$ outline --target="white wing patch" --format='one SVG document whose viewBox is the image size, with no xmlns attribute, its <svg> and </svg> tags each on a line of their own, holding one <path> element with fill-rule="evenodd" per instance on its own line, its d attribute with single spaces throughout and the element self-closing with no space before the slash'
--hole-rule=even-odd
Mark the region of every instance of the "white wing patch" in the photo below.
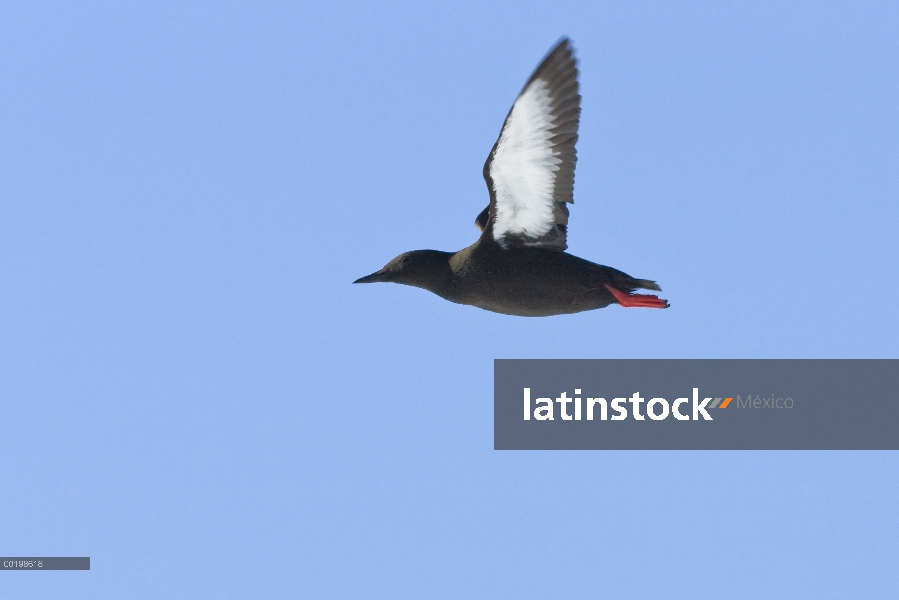
<svg viewBox="0 0 899 600">
<path fill-rule="evenodd" d="M 476 218 L 476 223 L 490 242 L 502 247 L 533 246 L 560 252 L 567 248 L 568 204 L 572 202 L 580 109 L 576 63 L 569 40 L 564 37 L 544 59 L 529 79 L 504 121 L 500 134 L 484 165 L 484 175 L 491 197 L 490 206 Z"/>
<path fill-rule="evenodd" d="M 541 79 L 534 79 L 515 102 L 500 136 L 493 159 L 489 168 L 496 197 L 496 213 L 493 228 L 494 239 L 502 245 L 505 236 L 520 236 L 536 240 L 547 234 L 554 225 L 554 207 L 555 203 L 553 191 L 557 172 L 562 161 L 554 151 L 552 142 L 554 122 L 550 105 L 552 101 L 549 85 Z"/>
</svg>

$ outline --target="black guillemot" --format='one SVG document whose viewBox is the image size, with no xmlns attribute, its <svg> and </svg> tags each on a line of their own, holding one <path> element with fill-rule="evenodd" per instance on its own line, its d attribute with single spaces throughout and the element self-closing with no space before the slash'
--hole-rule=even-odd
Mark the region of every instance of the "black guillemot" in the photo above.
<svg viewBox="0 0 899 600">
<path fill-rule="evenodd" d="M 422 288 L 452 302 L 471 305 L 494 312 L 520 316 L 548 316 L 597 309 L 616 303 L 624 307 L 668 308 L 668 302 L 654 295 L 634 294 L 635 289 L 661 290 L 654 281 L 634 278 L 618 270 L 593 263 L 566 253 L 568 203 L 572 203 L 580 107 L 578 73 L 570 40 L 564 38 L 553 48 L 530 78 L 510 110 L 482 171 L 490 194 L 490 203 L 474 221 L 483 233 L 473 245 L 455 253 L 421 249 L 401 254 L 376 273 L 360 278 L 353 283 L 393 282 Z"/>
</svg>

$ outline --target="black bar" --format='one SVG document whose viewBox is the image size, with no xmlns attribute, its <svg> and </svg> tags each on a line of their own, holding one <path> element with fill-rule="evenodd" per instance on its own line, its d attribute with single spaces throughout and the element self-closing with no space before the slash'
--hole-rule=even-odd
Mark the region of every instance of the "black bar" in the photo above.
<svg viewBox="0 0 899 600">
<path fill-rule="evenodd" d="M 90 570 L 90 557 L 0 557 L 0 570 Z"/>
</svg>

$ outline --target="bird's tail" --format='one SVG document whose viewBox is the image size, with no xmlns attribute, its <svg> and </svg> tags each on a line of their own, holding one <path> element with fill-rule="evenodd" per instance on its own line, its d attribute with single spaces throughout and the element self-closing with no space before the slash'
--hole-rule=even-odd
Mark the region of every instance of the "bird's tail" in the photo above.
<svg viewBox="0 0 899 600">
<path fill-rule="evenodd" d="M 658 284 L 654 281 L 642 279 L 634 279 L 633 282 L 634 288 L 646 289 L 658 291 L 662 291 Z"/>
</svg>

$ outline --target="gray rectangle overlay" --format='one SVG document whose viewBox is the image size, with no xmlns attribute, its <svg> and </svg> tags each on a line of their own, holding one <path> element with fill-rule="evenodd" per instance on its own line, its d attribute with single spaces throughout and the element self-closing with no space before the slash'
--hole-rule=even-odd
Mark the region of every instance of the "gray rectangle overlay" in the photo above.
<svg viewBox="0 0 899 600">
<path fill-rule="evenodd" d="M 752 449 L 765 450 L 864 449 L 899 450 L 899 360 L 739 359 L 564 360 L 496 359 L 494 367 L 494 449 Z"/>
<path fill-rule="evenodd" d="M 90 557 L 0 557 L 0 569 L 5 570 L 31 570 L 36 571 L 59 570 L 90 570 Z"/>
</svg>

